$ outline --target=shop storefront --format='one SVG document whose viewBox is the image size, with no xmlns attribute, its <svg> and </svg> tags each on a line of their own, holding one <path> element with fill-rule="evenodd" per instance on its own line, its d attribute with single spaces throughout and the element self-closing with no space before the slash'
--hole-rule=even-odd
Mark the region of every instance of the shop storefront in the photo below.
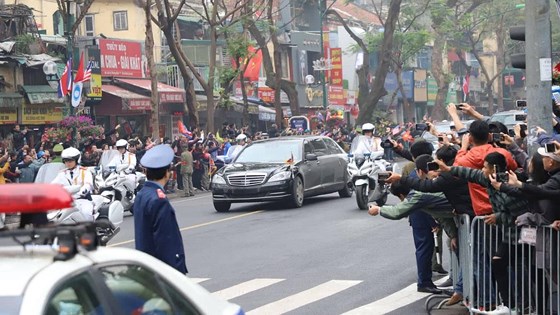
<svg viewBox="0 0 560 315">
<path fill-rule="evenodd" d="M 125 131 L 142 135 L 147 134 L 148 128 L 148 122 L 151 110 L 150 98 L 146 96 L 138 94 L 114 85 L 102 85 L 103 94 L 102 101 L 94 107 L 96 120 L 96 124 L 101 125 L 107 130 L 110 130 L 118 124 L 128 122 L 126 127 L 132 129 Z"/>
<path fill-rule="evenodd" d="M 0 93 L 0 138 L 5 138 L 13 127 L 18 121 L 18 112 L 21 108 L 21 105 L 23 101 L 23 96 L 18 93 Z"/>
</svg>

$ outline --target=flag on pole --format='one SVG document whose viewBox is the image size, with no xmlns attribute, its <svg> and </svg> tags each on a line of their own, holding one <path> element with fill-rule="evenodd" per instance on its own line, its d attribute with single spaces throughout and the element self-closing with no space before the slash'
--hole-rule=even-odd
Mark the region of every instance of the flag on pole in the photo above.
<svg viewBox="0 0 560 315">
<path fill-rule="evenodd" d="M 193 137 L 192 136 L 192 132 L 189 131 L 181 120 L 178 120 L 177 123 L 178 131 L 189 138 Z"/>
<path fill-rule="evenodd" d="M 76 71 L 76 75 L 74 79 L 74 83 L 76 83 L 83 82 L 84 80 L 84 54 L 82 51 L 80 58 L 77 73 Z"/>
<path fill-rule="evenodd" d="M 470 73 L 467 73 L 463 82 L 463 87 L 462 85 L 463 93 L 463 101 L 466 103 L 469 92 L 470 77 Z"/>
<path fill-rule="evenodd" d="M 93 63 L 94 62 L 90 60 L 88 63 L 88 64 L 84 73 L 83 81 L 89 81 L 91 78 Z"/>
<path fill-rule="evenodd" d="M 59 81 L 58 92 L 59 99 L 67 95 L 71 91 L 72 83 L 72 77 L 71 73 L 72 65 L 72 58 L 69 58 L 67 62 L 63 73 Z"/>
</svg>

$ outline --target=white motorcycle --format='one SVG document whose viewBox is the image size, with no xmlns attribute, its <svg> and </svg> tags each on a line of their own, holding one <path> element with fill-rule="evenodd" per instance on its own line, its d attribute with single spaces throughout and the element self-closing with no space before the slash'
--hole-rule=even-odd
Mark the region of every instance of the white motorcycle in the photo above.
<svg viewBox="0 0 560 315">
<path fill-rule="evenodd" d="M 372 155 L 368 153 L 361 155 L 348 154 L 349 161 L 347 170 L 351 179 L 351 183 L 356 191 L 356 199 L 359 209 L 364 210 L 368 210 L 368 203 L 374 201 L 378 206 L 382 206 L 386 203 L 388 196 L 388 185 L 385 184 L 383 178 L 392 168 L 391 164 L 382 159 L 383 151 Z"/>
<path fill-rule="evenodd" d="M 107 198 L 97 195 L 92 195 L 75 199 L 74 203 L 74 207 L 66 209 L 62 209 L 51 211 L 47 214 L 47 219 L 51 222 L 58 224 L 74 224 L 80 222 L 89 222 L 93 220 L 95 222 L 97 238 L 102 246 L 106 245 L 120 230 L 120 226 L 123 221 L 123 209 L 122 204 L 118 201 L 112 202 Z M 79 192 L 81 186 L 77 185 L 64 187 L 70 194 L 74 195 Z M 81 212 L 82 207 L 90 207 L 93 203 L 92 216 L 88 218 Z M 91 196 L 91 201 L 87 198 Z"/>
<path fill-rule="evenodd" d="M 99 170 L 95 178 L 95 185 L 99 194 L 104 197 L 109 199 L 111 201 L 119 201 L 122 205 L 125 211 L 130 211 L 132 214 L 133 208 L 133 204 L 137 193 L 143 186 L 146 180 L 145 174 L 138 172 L 133 173 L 136 179 L 133 182 L 125 171 L 126 165 L 118 167 L 110 166 L 108 168 Z"/>
<path fill-rule="evenodd" d="M 100 165 L 94 169 L 94 185 L 96 192 L 112 201 L 119 201 L 122 205 L 125 211 L 133 212 L 133 204 L 137 193 L 143 186 L 146 180 L 146 175 L 140 172 L 132 172 L 130 175 L 135 175 L 134 181 L 128 173 L 127 175 L 126 165 L 122 165 L 118 167 L 112 166 L 109 165 L 115 155 L 120 154 L 115 150 L 108 150 L 103 152 L 100 162 Z"/>
</svg>

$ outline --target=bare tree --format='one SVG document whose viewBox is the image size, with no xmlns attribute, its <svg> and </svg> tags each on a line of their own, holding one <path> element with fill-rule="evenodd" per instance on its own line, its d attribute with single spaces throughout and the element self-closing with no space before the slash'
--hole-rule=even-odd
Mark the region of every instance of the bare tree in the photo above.
<svg viewBox="0 0 560 315">
<path fill-rule="evenodd" d="M 157 84 L 158 83 L 157 79 L 156 70 L 154 59 L 154 39 L 152 27 L 151 16 L 151 0 L 146 0 L 144 8 L 145 15 L 146 19 L 145 42 L 145 51 L 151 76 L 151 115 L 152 137 L 154 139 L 160 139 L 159 130 L 159 96 Z"/>
<path fill-rule="evenodd" d="M 392 59 L 394 33 L 400 12 L 402 0 L 391 0 L 389 4 L 389 8 L 386 19 L 383 21 L 379 13 L 378 15 L 384 28 L 383 38 L 380 44 L 379 53 L 379 64 L 375 71 L 373 86 L 369 84 L 370 66 L 369 57 L 372 52 L 364 40 L 355 33 L 337 11 L 331 9 L 327 10 L 327 14 L 332 16 L 339 21 L 361 49 L 363 54 L 363 64 L 357 71 L 359 88 L 358 103 L 361 110 L 356 123 L 362 123 L 370 121 L 373 113 L 380 99 L 387 94 L 384 84 Z M 379 10 L 373 1 L 373 6 L 378 13 L 383 11 L 381 7 Z"/>
</svg>

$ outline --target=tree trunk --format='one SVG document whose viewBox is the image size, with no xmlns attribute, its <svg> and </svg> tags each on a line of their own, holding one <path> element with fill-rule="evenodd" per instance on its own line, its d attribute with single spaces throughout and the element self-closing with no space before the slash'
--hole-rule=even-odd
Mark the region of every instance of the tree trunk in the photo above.
<svg viewBox="0 0 560 315">
<path fill-rule="evenodd" d="M 241 88 L 242 92 L 243 104 L 243 125 L 249 125 L 249 120 L 250 120 L 249 116 L 248 107 L 248 101 L 247 92 L 245 88 L 245 82 L 244 73 L 242 70 L 240 73 Z M 238 70 L 239 68 L 239 62 L 238 64 Z"/>
<path fill-rule="evenodd" d="M 391 0 L 387 17 L 385 24 L 383 39 L 380 54 L 380 60 L 379 65 L 375 72 L 375 78 L 373 86 L 366 99 L 365 102 L 360 104 L 360 113 L 356 122 L 360 124 L 371 121 L 372 115 L 380 99 L 387 94 L 387 92 L 384 87 L 385 80 L 391 60 L 393 41 L 396 24 L 400 13 L 400 9 L 402 0 Z M 359 78 L 367 80 L 367 73 L 358 76 Z M 362 92 L 362 88 L 364 84 L 360 82 L 360 95 Z M 364 64 L 366 55 L 364 54 Z"/>
<path fill-rule="evenodd" d="M 496 58 L 498 81 L 498 85 L 496 93 L 497 93 L 497 101 L 498 111 L 504 111 L 503 82 L 503 72 L 505 68 L 505 44 L 504 39 L 505 35 L 503 23 L 502 21 L 499 28 L 496 30 L 497 50 Z"/>
<path fill-rule="evenodd" d="M 151 129 L 152 139 L 160 139 L 159 128 L 159 95 L 157 85 L 157 74 L 154 59 L 154 43 L 152 27 L 151 16 L 151 0 L 147 0 L 145 8 L 146 28 L 145 35 L 146 33 L 145 42 L 145 52 L 147 57 L 148 65 L 150 70 L 151 82 Z"/>
<path fill-rule="evenodd" d="M 443 55 L 445 51 L 445 38 L 436 32 L 434 38 L 434 42 L 432 56 L 432 74 L 437 83 L 438 89 L 435 102 L 434 107 L 432 111 L 432 117 L 437 120 L 443 120 L 447 115 L 445 109 L 445 104 L 447 93 L 448 93 L 449 83 L 447 82 L 446 73 L 444 72 Z"/>
<path fill-rule="evenodd" d="M 183 79 L 184 88 L 186 92 L 185 111 L 188 113 L 190 128 L 193 129 L 198 126 L 199 122 L 198 114 L 196 106 L 196 96 L 194 88 L 193 79 L 189 73 L 187 64 L 183 60 L 181 54 L 181 48 L 179 44 L 173 36 L 170 26 L 162 28 L 162 30 L 169 44 L 170 51 L 176 62 Z"/>
<path fill-rule="evenodd" d="M 403 117 L 407 117 L 410 121 L 411 109 L 411 105 L 406 96 L 406 95 L 402 79 L 402 67 L 397 65 L 396 70 L 396 74 L 397 78 L 398 88 L 401 94 L 403 105 Z"/>
</svg>

